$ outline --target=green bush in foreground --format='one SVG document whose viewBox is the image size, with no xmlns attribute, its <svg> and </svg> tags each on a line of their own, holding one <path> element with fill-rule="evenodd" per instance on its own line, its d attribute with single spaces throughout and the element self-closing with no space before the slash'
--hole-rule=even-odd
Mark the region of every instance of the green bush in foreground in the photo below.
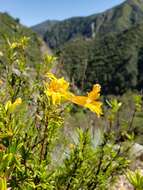
<svg viewBox="0 0 143 190">
<path fill-rule="evenodd" d="M 97 84 L 87 96 L 77 96 L 69 91 L 69 84 L 62 78 L 59 79 L 49 72 L 55 59 L 54 57 L 46 56 L 43 59 L 43 63 L 39 65 L 38 70 L 32 71 L 26 64 L 26 58 L 24 53 L 29 40 L 24 37 L 18 42 L 9 43 L 6 58 L 8 63 L 5 68 L 0 83 L 0 160 L 0 189 L 3 190 L 9 189 L 16 190 L 16 189 L 27 190 L 37 189 L 54 190 L 58 189 L 63 190 L 80 190 L 78 189 L 89 190 L 95 189 L 104 190 L 109 189 L 116 178 L 128 168 L 129 162 L 128 158 L 131 147 L 134 142 L 133 123 L 134 115 L 126 125 L 118 122 L 117 116 L 122 104 L 116 100 L 108 102 L 108 110 L 106 107 L 106 124 L 105 128 L 101 128 L 101 142 L 95 146 L 93 142 L 97 140 L 92 137 L 90 128 L 82 129 L 77 128 L 77 141 L 71 144 L 69 139 L 63 131 L 64 125 L 64 119 L 71 105 L 69 102 L 75 103 L 90 109 L 91 111 L 96 112 L 98 116 L 102 114 L 101 103 L 99 99 L 100 88 Z M 136 109 L 135 113 L 141 109 L 141 99 L 139 95 L 136 99 Z"/>
<path fill-rule="evenodd" d="M 127 173 L 127 178 L 129 181 L 133 186 L 136 190 L 142 190 L 143 188 L 143 176 L 140 170 L 136 170 L 135 172 L 129 171 Z"/>
</svg>

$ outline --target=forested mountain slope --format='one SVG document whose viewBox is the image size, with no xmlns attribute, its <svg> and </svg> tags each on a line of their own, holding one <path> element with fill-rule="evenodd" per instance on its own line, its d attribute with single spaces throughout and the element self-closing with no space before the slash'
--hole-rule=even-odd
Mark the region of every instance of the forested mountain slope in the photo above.
<svg viewBox="0 0 143 190">
<path fill-rule="evenodd" d="M 102 86 L 104 93 L 112 93 L 116 94 L 123 93 L 130 89 L 136 89 L 141 90 L 143 85 L 143 0 L 128 0 L 123 3 L 102 13 L 86 17 L 78 17 L 67 19 L 63 21 L 45 22 L 32 28 L 40 34 L 42 34 L 45 41 L 61 58 L 63 65 L 63 70 L 67 72 L 67 75 L 76 86 L 82 90 L 90 89 L 94 83 L 99 82 Z"/>
<path fill-rule="evenodd" d="M 141 90 L 143 87 L 143 24 L 137 26 L 123 32 L 119 34 L 111 34 L 107 36 L 103 37 L 99 37 L 93 40 L 77 39 L 68 43 L 62 48 L 60 52 L 64 70 L 66 70 L 67 74 L 70 78 L 70 80 L 74 82 L 79 88 L 83 90 L 91 88 L 92 84 L 99 82 L 102 86 L 104 93 L 112 93 L 117 94 L 122 93 L 130 89 L 137 89 Z"/>
<path fill-rule="evenodd" d="M 7 49 L 7 43 L 10 42 L 10 43 L 14 42 L 18 42 L 24 36 L 29 38 L 29 39 L 28 47 L 26 52 L 27 60 L 27 64 L 35 66 L 33 65 L 39 64 L 39 63 L 41 59 L 41 51 L 40 53 L 41 40 L 37 35 L 37 34 L 30 29 L 26 27 L 19 23 L 19 19 L 15 19 L 12 17 L 7 13 L 0 13 L 0 51 L 4 53 Z M 4 63 L 1 59 L 1 67 Z"/>
<path fill-rule="evenodd" d="M 104 12 L 99 14 L 95 14 L 87 17 L 77 17 L 71 18 L 61 21 L 47 21 L 32 27 L 32 29 L 38 33 L 39 34 L 43 36 L 43 38 L 51 48 L 58 48 L 62 45 L 66 43 L 68 41 L 77 37 L 82 36 L 90 38 L 91 37 L 95 37 L 99 35 L 106 35 L 111 32 L 115 32 L 119 33 L 136 25 L 142 22 L 143 22 L 143 0 L 128 0 L 123 3 L 115 7 Z"/>
</svg>

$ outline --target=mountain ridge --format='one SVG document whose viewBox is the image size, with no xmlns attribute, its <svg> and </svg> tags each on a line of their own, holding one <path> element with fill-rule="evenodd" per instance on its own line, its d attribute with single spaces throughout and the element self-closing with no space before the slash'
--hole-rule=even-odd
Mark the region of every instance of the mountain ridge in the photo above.
<svg viewBox="0 0 143 190">
<path fill-rule="evenodd" d="M 106 35 L 111 32 L 115 32 L 119 33 L 127 29 L 132 27 L 137 24 L 143 22 L 143 0 L 128 0 L 116 6 L 101 13 L 93 14 L 89 16 L 85 17 L 74 17 L 61 21 L 57 21 L 51 25 L 45 23 L 44 27 L 42 22 L 42 25 L 38 24 L 37 26 L 32 27 L 33 30 L 39 34 L 40 34 L 43 29 L 42 30 L 42 26 L 44 29 L 44 33 L 43 31 L 42 36 L 45 42 L 53 49 L 60 48 L 60 46 L 73 39 L 80 36 L 88 38 L 94 37 L 98 35 Z"/>
<path fill-rule="evenodd" d="M 71 82 L 83 92 L 90 90 L 93 84 L 100 83 L 104 94 L 122 94 L 129 90 L 142 90 L 143 82 L 143 34 L 143 0 L 127 0 L 121 4 L 100 14 L 92 15 L 88 17 L 74 17 L 54 24 L 43 36 L 43 38 L 48 45 L 60 56 L 61 61 L 63 64 L 63 69 L 67 74 Z"/>
<path fill-rule="evenodd" d="M 111 33 L 108 35 L 91 40 L 78 39 L 68 42 L 61 50 L 60 56 L 63 64 L 63 68 L 67 73 L 69 77 L 70 81 L 73 81 L 75 86 L 84 91 L 90 90 L 93 84 L 100 83 L 102 87 L 104 94 L 121 94 L 129 90 L 142 90 L 143 82 L 143 24 L 138 24 L 138 25 L 119 34 Z"/>
</svg>

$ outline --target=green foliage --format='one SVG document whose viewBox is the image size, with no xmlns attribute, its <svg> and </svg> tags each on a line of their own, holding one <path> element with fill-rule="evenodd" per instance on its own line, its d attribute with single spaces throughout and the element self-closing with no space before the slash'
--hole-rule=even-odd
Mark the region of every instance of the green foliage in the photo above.
<svg viewBox="0 0 143 190">
<path fill-rule="evenodd" d="M 11 42 L 19 41 L 22 36 L 27 36 L 25 37 L 30 38 L 30 40 L 28 44 L 28 47 L 25 53 L 27 56 L 27 61 L 28 65 L 31 65 L 35 67 L 36 65 L 40 63 L 41 59 L 41 55 L 40 48 L 41 44 L 40 40 L 34 32 L 30 29 L 29 29 L 22 25 L 9 15 L 10 14 L 4 13 L 0 13 L 0 50 L 2 53 L 0 57 L 0 72 L 2 72 L 2 69 L 7 63 L 5 59 L 5 53 L 7 53 L 7 38 Z"/>
<path fill-rule="evenodd" d="M 106 126 L 100 128 L 101 132 L 101 141 L 95 146 L 96 139 L 92 138 L 92 134 L 90 128 L 82 129 L 77 129 L 75 135 L 75 142 L 71 142 L 73 138 L 68 136 L 64 129 L 64 119 L 67 109 L 68 111 L 67 103 L 59 105 L 52 104 L 49 97 L 45 94 L 45 87 L 44 83 L 48 81 L 45 75 L 51 67 L 51 62 L 55 62 L 57 59 L 49 56 L 43 56 L 43 64 L 36 68 L 33 75 L 27 61 L 27 54 L 25 55 L 29 41 L 25 36 L 13 42 L 7 39 L 7 50 L 5 54 L 5 60 L 7 60 L 7 64 L 4 71 L 0 85 L 0 172 L 0 188 L 3 190 L 10 188 L 14 190 L 30 190 L 34 189 L 57 190 L 79 190 L 77 189 L 91 190 L 95 189 L 100 190 L 108 190 L 118 175 L 122 174 L 128 167 L 129 163 L 128 156 L 129 151 L 132 146 L 134 138 L 133 117 L 123 130 L 122 123 L 117 122 L 116 118 L 122 106 L 120 102 L 115 100 L 109 102 L 105 109 L 105 121 Z M 142 104 L 140 96 L 135 96 L 136 113 Z M 118 131 L 114 130 L 118 127 Z M 107 108 L 108 105 L 112 108 Z"/>
<path fill-rule="evenodd" d="M 97 82 L 101 84 L 102 88 L 104 94 L 122 94 L 130 89 L 132 90 L 136 89 L 141 90 L 142 88 L 142 62 L 143 62 L 141 50 L 143 46 L 142 36 L 143 30 L 143 25 L 139 25 L 122 33 L 118 35 L 116 34 L 111 34 L 107 36 L 103 37 L 98 37 L 94 40 L 85 40 L 81 38 L 75 40 L 68 43 L 62 48 L 60 53 L 63 64 L 63 68 L 66 72 L 72 82 L 80 89 L 85 91 L 90 89 L 93 84 Z"/>
<path fill-rule="evenodd" d="M 136 170 L 135 172 L 129 171 L 128 170 L 127 177 L 127 178 L 129 181 L 133 186 L 136 190 L 142 190 L 143 188 L 143 176 L 141 172 L 139 171 L 141 170 Z"/>
<path fill-rule="evenodd" d="M 121 150 L 121 147 L 115 147 L 114 141 L 110 142 L 113 140 L 111 136 L 114 134 L 108 132 L 108 136 L 105 135 L 102 139 L 102 143 L 98 146 L 97 145 L 96 149 L 91 146 L 91 139 L 90 134 L 88 130 L 84 131 L 80 130 L 78 131 L 79 135 L 78 143 L 74 145 L 70 154 L 64 162 L 64 166 L 62 169 L 63 172 L 57 178 L 58 189 L 62 188 L 63 189 L 77 189 L 81 188 L 86 189 L 109 189 L 111 184 L 114 180 L 116 176 L 122 173 L 124 169 L 128 166 L 128 162 L 125 157 L 125 155 L 123 156 L 119 156 L 126 150 Z"/>
<path fill-rule="evenodd" d="M 51 163 L 51 153 L 54 146 L 58 139 L 57 135 L 58 129 L 62 126 L 63 120 L 61 116 L 61 111 L 50 106 L 49 101 L 44 92 L 44 88 L 39 81 L 36 81 L 36 75 L 31 81 L 27 73 L 27 64 L 25 55 L 26 47 L 28 42 L 27 38 L 23 37 L 19 42 L 9 43 L 9 47 L 7 51 L 7 58 L 9 62 L 7 66 L 3 81 L 1 92 L 0 117 L 0 176 L 2 176 L 1 180 L 2 190 L 4 190 L 5 186 L 5 180 L 7 179 L 9 188 L 10 187 L 13 189 L 27 189 L 40 188 L 45 189 L 45 186 L 51 189 L 47 180 L 49 173 L 43 173 L 46 172 L 48 164 Z M 21 97 L 23 102 L 19 101 L 17 97 Z M 37 90 L 41 91 L 41 93 L 37 93 Z M 16 73 L 12 70 L 16 69 Z M 6 93 L 7 97 L 5 98 Z"/>
</svg>

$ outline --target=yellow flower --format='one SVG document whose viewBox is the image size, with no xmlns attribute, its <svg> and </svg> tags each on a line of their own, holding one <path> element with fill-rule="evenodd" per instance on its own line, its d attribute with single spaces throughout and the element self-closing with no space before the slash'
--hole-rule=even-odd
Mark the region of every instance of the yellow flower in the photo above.
<svg viewBox="0 0 143 190">
<path fill-rule="evenodd" d="M 50 83 L 46 83 L 45 86 L 46 87 L 45 92 L 48 97 L 51 97 L 53 105 L 57 104 L 61 104 L 60 103 L 63 98 L 65 99 L 69 99 L 69 97 L 71 93 L 69 91 L 69 84 L 63 77 L 58 79 L 51 73 L 48 73 L 47 75 L 50 80 Z"/>
<path fill-rule="evenodd" d="M 0 78 L 0 87 L 3 83 L 3 82 Z"/>
<path fill-rule="evenodd" d="M 75 145 L 71 143 L 70 145 L 69 143 L 69 149 L 71 149 L 71 150 L 75 148 Z"/>
<path fill-rule="evenodd" d="M 3 52 L 0 51 L 0 57 L 3 57 Z"/>
<path fill-rule="evenodd" d="M 6 102 L 8 103 L 5 104 L 5 109 L 6 111 L 9 110 L 12 104 L 10 100 Z"/>
<path fill-rule="evenodd" d="M 15 107 L 21 104 L 22 103 L 22 99 L 21 98 L 17 98 L 15 102 L 13 104 L 14 108 Z"/>
<path fill-rule="evenodd" d="M 101 109 L 102 103 L 99 101 L 98 100 L 100 96 L 100 92 L 101 88 L 99 84 L 95 84 L 97 85 L 94 85 L 92 91 L 87 94 L 87 96 L 76 96 L 74 95 L 71 100 L 74 103 L 85 107 L 91 110 L 91 111 L 96 113 L 98 117 L 101 115 L 102 115 L 102 107 Z"/>
<path fill-rule="evenodd" d="M 0 178 L 0 189 L 3 190 L 7 190 L 7 184 L 6 177 L 3 175 L 1 175 Z"/>
<path fill-rule="evenodd" d="M 17 98 L 13 104 L 10 100 L 6 103 L 5 108 L 5 110 L 8 111 L 13 112 L 16 108 L 16 107 L 22 103 L 22 99 L 21 98 Z"/>
<path fill-rule="evenodd" d="M 19 43 L 15 42 L 13 42 L 10 47 L 12 49 L 18 48 L 19 47 Z"/>
<path fill-rule="evenodd" d="M 58 104 L 60 104 L 61 100 L 64 99 L 68 100 L 74 103 L 85 107 L 89 109 L 93 112 L 95 112 L 98 116 L 99 117 L 102 113 L 102 107 L 101 109 L 102 103 L 98 100 L 100 96 L 100 94 L 101 86 L 98 84 L 94 85 L 92 91 L 87 94 L 87 96 L 77 96 L 70 92 L 69 89 L 69 83 L 63 78 L 61 78 L 57 79 L 52 73 L 48 73 L 47 76 L 50 80 L 50 83 L 46 83 L 45 86 L 45 94 L 49 97 L 51 97 L 53 105 Z"/>
</svg>

